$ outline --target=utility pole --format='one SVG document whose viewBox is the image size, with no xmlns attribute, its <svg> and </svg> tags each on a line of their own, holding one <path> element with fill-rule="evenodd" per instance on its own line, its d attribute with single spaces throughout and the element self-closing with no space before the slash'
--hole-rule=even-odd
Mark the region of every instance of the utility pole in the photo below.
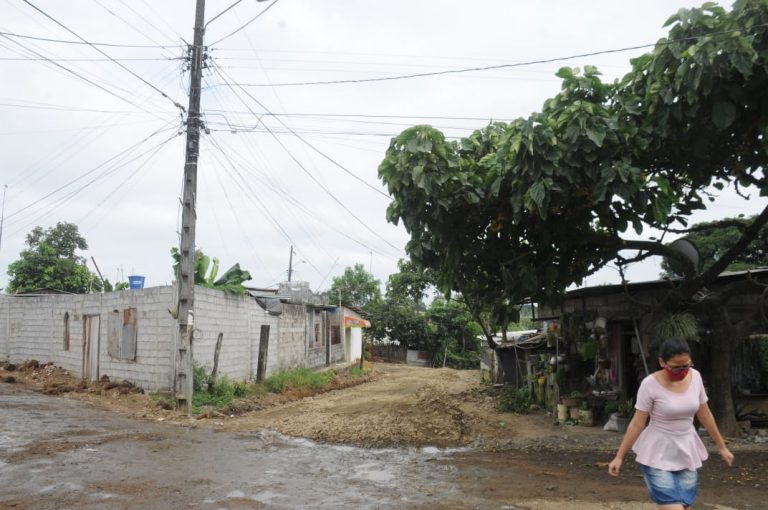
<svg viewBox="0 0 768 510">
<path fill-rule="evenodd" d="M 194 322 L 195 241 L 197 168 L 199 154 L 201 85 L 204 48 L 203 44 L 205 0 L 196 0 L 196 8 L 193 45 L 189 48 L 190 62 L 190 86 L 186 138 L 180 250 L 180 272 L 178 276 L 179 294 L 177 317 L 179 328 L 179 336 L 175 361 L 174 395 L 180 408 L 191 411 L 193 388 L 193 359 L 192 355 Z"/>
<path fill-rule="evenodd" d="M 292 274 L 292 256 L 294 252 L 293 247 L 291 244 L 290 251 L 289 259 L 288 278 L 288 282 L 291 282 Z"/>
</svg>

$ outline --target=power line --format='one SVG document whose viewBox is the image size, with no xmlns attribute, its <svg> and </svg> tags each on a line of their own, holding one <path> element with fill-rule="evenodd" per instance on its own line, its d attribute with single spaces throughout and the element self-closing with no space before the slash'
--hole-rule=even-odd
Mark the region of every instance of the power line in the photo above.
<svg viewBox="0 0 768 510">
<path fill-rule="evenodd" d="M 109 55 L 98 47 L 92 44 L 46 12 L 35 5 L 29 0 L 21 0 L 25 3 L 79 39 L 87 44 L 98 52 L 112 61 L 127 72 L 141 81 L 167 99 L 184 113 L 186 111 L 184 107 L 176 101 L 169 97 L 166 93 L 118 61 L 114 59 Z"/>
<path fill-rule="evenodd" d="M 306 168 L 283 143 L 276 134 L 273 133 L 266 125 L 262 123 L 275 140 L 298 166 L 304 172 L 327 194 L 353 218 L 372 234 L 391 247 L 399 253 L 403 253 L 402 249 L 397 247 L 374 230 L 365 222 L 361 219 L 352 211 Z M 264 110 L 268 110 L 262 103 L 247 91 L 241 88 L 244 93 Z M 247 108 L 249 108 L 248 104 L 242 99 L 234 88 L 230 83 L 229 87 Z M 225 74 L 217 68 L 214 69 L 224 78 Z M 258 114 L 254 114 L 258 119 Z"/>
<path fill-rule="evenodd" d="M 377 193 L 383 196 L 389 200 L 391 200 L 390 196 L 366 181 L 351 171 L 334 159 L 320 150 L 301 136 L 294 130 L 280 119 L 279 117 L 273 116 L 282 126 L 302 142 L 325 159 L 349 175 Z M 263 109 L 269 113 L 268 109 L 246 91 L 243 91 L 259 104 Z M 214 63 L 214 69 L 216 72 L 229 78 L 224 72 L 219 70 L 218 66 Z M 259 120 L 258 125 L 259 123 L 266 128 L 265 124 L 261 122 L 261 118 L 257 117 Z"/>
<path fill-rule="evenodd" d="M 155 115 L 144 108 L 138 105 L 134 102 L 112 91 L 79 73 L 63 65 L 51 60 L 35 50 L 27 47 L 18 42 L 11 39 L 1 34 L 0 36 L 19 46 L 25 50 L 39 57 L 40 57 L 48 63 L 64 71 L 110 95 L 125 102 L 142 111 Z"/>
<path fill-rule="evenodd" d="M 343 237 L 364 248 L 368 252 L 373 252 L 381 256 L 397 260 L 386 253 L 370 246 L 356 238 L 352 237 L 342 230 L 334 227 L 334 223 L 320 220 L 315 213 L 307 209 L 305 205 L 283 189 L 278 184 L 272 184 L 267 180 L 253 172 L 249 171 L 248 166 L 241 161 L 239 164 L 243 171 L 257 179 L 261 180 L 263 184 L 285 200 L 287 202 L 306 215 L 306 218 L 316 222 L 324 227 L 329 228 Z M 227 148 L 223 141 L 218 143 L 224 148 Z M 233 154 L 237 154 L 237 151 L 230 149 Z"/>
<path fill-rule="evenodd" d="M 252 158 L 240 157 L 239 166 L 246 173 L 252 176 L 283 199 L 286 203 L 291 205 L 300 212 L 304 214 L 308 219 L 317 223 L 325 228 L 329 228 L 343 237 L 364 248 L 368 252 L 374 252 L 378 255 L 395 260 L 398 260 L 387 254 L 369 246 L 356 238 L 352 237 L 342 230 L 334 227 L 335 222 L 331 221 L 323 221 L 318 218 L 316 213 L 308 210 L 303 203 L 284 190 L 282 185 L 278 182 L 272 180 L 277 172 L 265 173 L 256 171 L 256 166 L 250 164 L 255 160 L 261 159 L 252 149 L 252 144 L 245 144 L 251 154 Z M 299 221 L 299 226 L 315 244 L 328 254 L 329 258 L 334 258 L 325 249 L 323 243 L 318 243 L 311 234 L 304 229 L 301 225 L 302 218 L 296 217 Z M 231 154 L 230 159 L 235 160 L 241 151 L 230 149 L 221 139 L 218 143 Z M 225 103 L 220 94 L 214 88 L 213 92 L 222 106 Z M 254 171 L 248 169 L 252 166 Z"/>
<path fill-rule="evenodd" d="M 275 87 L 350 84 L 361 83 L 391 81 L 427 77 L 449 75 L 501 69 L 506 69 L 558 62 L 596 56 L 650 48 L 660 45 L 667 45 L 677 42 L 692 40 L 697 40 L 704 36 L 713 36 L 731 33 L 739 30 L 734 30 L 717 33 L 707 34 L 666 41 L 592 52 L 516 63 L 474 67 L 390 76 L 386 77 L 339 80 L 297 82 L 269 83 L 233 83 L 232 85 L 243 87 Z M 767 27 L 768 24 L 758 24 L 751 28 Z"/>
<path fill-rule="evenodd" d="M 180 133 L 176 133 L 157 146 L 151 154 L 132 172 L 122 181 L 109 192 L 105 195 L 103 199 L 99 202 L 89 211 L 78 220 L 75 223 L 79 225 L 85 221 L 90 216 L 100 207 L 109 200 L 133 178 L 139 175 L 140 172 L 145 169 L 151 160 L 173 139 L 181 135 Z M 99 221 L 105 217 L 103 214 L 99 220 Z"/>
<path fill-rule="evenodd" d="M 50 38 L 0 31 L 0 35 L 11 37 L 34 40 L 45 42 L 52 42 L 66 44 L 83 45 L 109 47 L 140 49 L 146 49 L 148 48 L 155 49 L 182 48 L 182 45 L 142 45 L 124 44 L 100 42 L 88 42 Z"/>
<path fill-rule="evenodd" d="M 118 113 L 128 115 L 141 115 L 147 112 L 128 112 L 117 110 L 106 110 L 78 107 L 70 107 L 63 105 L 57 105 L 48 103 L 18 104 L 0 102 L 0 107 L 28 109 L 43 110 L 68 112 L 89 113 Z M 158 114 L 163 112 L 154 112 Z"/>
<path fill-rule="evenodd" d="M 29 58 L 7 57 L 0 57 L 0 61 L 39 61 L 62 62 L 104 62 L 109 61 L 116 62 L 133 61 L 131 62 L 148 61 L 158 61 L 183 60 L 183 57 L 166 57 L 144 58 Z"/>
<path fill-rule="evenodd" d="M 6 219 L 13 217 L 41 202 L 55 194 L 89 175 L 113 161 L 121 157 L 147 141 L 158 134 L 165 131 L 176 128 L 173 126 L 160 128 L 136 143 L 112 157 L 106 160 L 95 167 L 52 191 L 40 198 L 34 201 L 6 216 Z"/>
<path fill-rule="evenodd" d="M 146 155 L 157 148 L 162 146 L 172 139 L 178 136 L 178 132 L 167 139 L 152 147 L 135 157 L 111 168 L 107 169 L 89 181 L 58 200 L 54 205 L 39 215 L 33 220 L 27 223 L 12 233 L 14 235 L 25 230 L 30 226 L 43 218 L 49 217 L 53 212 L 71 199 L 85 189 L 89 187 L 97 181 L 111 174 Z M 23 221 L 22 219 L 18 219 L 12 223 L 17 224 Z"/>
<path fill-rule="evenodd" d="M 213 46 L 219 43 L 235 34 L 239 32 L 245 28 L 264 14 L 276 4 L 280 0 L 274 0 L 258 14 L 229 34 L 219 39 L 214 42 L 209 44 L 209 46 Z"/>
</svg>

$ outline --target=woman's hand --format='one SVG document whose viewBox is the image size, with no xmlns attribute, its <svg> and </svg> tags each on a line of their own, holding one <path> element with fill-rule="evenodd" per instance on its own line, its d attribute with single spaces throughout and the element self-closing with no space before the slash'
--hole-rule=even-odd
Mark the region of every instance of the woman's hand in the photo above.
<svg viewBox="0 0 768 510">
<path fill-rule="evenodd" d="M 620 475 L 620 471 L 623 460 L 617 456 L 610 463 L 608 467 L 608 473 L 612 476 L 617 477 Z"/>
<path fill-rule="evenodd" d="M 734 459 L 735 458 L 732 452 L 725 446 L 724 446 L 719 449 L 719 452 L 723 460 L 729 467 L 733 465 Z"/>
</svg>

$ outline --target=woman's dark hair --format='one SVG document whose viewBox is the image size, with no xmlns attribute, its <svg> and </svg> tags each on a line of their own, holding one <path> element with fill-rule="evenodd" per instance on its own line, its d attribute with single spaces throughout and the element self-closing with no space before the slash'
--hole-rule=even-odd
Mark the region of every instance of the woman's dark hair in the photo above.
<svg viewBox="0 0 768 510">
<path fill-rule="evenodd" d="M 659 349 L 659 355 L 665 362 L 675 355 L 686 354 L 690 355 L 691 351 L 687 342 L 681 337 L 670 337 L 663 342 Z"/>
</svg>

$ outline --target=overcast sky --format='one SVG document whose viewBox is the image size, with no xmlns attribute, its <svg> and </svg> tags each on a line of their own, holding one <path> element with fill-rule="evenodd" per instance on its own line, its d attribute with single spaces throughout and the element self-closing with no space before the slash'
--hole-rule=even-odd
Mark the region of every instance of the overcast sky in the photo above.
<svg viewBox="0 0 768 510">
<path fill-rule="evenodd" d="M 204 73 L 202 109 L 209 133 L 202 136 L 199 170 L 197 246 L 220 258 L 222 271 L 237 261 L 253 275 L 252 286 L 269 286 L 286 279 L 291 244 L 295 248 L 293 280 L 309 280 L 313 289 L 323 291 L 345 267 L 361 262 L 383 282 L 394 271 L 408 237 L 403 228 L 386 223 L 387 197 L 376 171 L 391 137 L 413 124 L 430 123 L 452 137 L 464 136 L 494 120 L 508 120 L 534 112 L 559 89 L 558 67 L 596 65 L 610 80 L 629 71 L 628 61 L 643 49 L 546 64 L 397 80 L 325 84 L 308 83 L 375 78 L 533 61 L 653 43 L 666 33 L 661 24 L 679 8 L 698 5 L 676 0 L 600 1 L 406 0 L 280 0 L 274 4 L 244 0 L 207 26 L 209 64 Z M 50 227 L 60 220 L 77 223 L 104 275 L 113 281 L 134 274 L 146 275 L 148 286 L 169 284 L 172 279 L 170 248 L 177 245 L 184 146 L 178 103 L 187 106 L 186 40 L 191 42 L 195 2 L 172 0 L 30 0 L 0 0 L 0 113 L 0 185 L 8 184 L 0 262 L 0 287 L 7 281 L 6 268 L 24 247 L 25 236 L 34 226 Z M 727 192 L 699 220 L 760 211 L 765 201 L 744 203 Z M 650 261 L 629 271 L 634 281 L 657 277 L 659 261 Z M 606 269 L 589 278 L 588 285 L 618 281 L 617 272 Z M 207 21 L 232 4 L 232 0 L 207 1 Z M 25 38 L 20 36 L 111 44 L 97 47 Z M 269 7 L 264 14 L 234 35 L 230 34 Z"/>
</svg>

